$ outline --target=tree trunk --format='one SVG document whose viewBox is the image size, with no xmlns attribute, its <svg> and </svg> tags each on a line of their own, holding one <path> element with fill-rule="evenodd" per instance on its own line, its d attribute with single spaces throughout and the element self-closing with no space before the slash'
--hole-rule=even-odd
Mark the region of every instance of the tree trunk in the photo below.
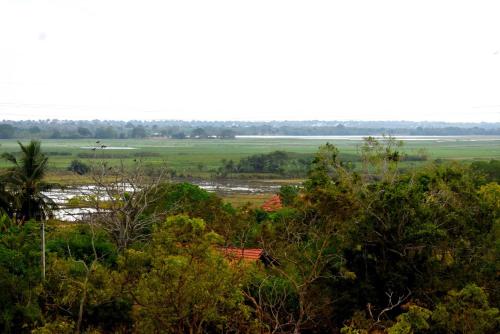
<svg viewBox="0 0 500 334">
<path fill-rule="evenodd" d="M 46 253 L 45 248 L 45 225 L 43 221 L 41 223 L 41 256 L 42 274 L 41 272 L 42 277 L 42 281 L 46 280 L 45 279 L 46 268 L 45 253 Z"/>
<path fill-rule="evenodd" d="M 87 276 L 85 280 L 82 293 L 82 297 L 80 301 L 78 317 L 77 325 L 75 331 L 75 333 L 79 334 L 81 331 L 81 323 L 82 325 L 84 307 L 86 300 L 87 290 L 87 286 L 89 278 L 90 273 L 87 273 Z"/>
</svg>

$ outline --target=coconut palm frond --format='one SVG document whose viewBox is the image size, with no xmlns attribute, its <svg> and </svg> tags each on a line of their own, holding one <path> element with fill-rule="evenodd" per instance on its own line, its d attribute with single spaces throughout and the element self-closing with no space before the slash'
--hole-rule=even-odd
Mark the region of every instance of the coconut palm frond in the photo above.
<svg viewBox="0 0 500 334">
<path fill-rule="evenodd" d="M 1 158 L 6 160 L 18 166 L 18 163 L 16 158 L 13 154 L 9 153 L 3 153 L 1 156 Z"/>
</svg>

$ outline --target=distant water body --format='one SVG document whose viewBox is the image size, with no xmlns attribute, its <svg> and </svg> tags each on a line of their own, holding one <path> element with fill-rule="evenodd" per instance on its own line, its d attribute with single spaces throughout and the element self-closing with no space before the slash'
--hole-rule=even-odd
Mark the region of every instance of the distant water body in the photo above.
<svg viewBox="0 0 500 334">
<path fill-rule="evenodd" d="M 398 140 L 409 141 L 500 141 L 500 136 L 481 136 L 477 135 L 463 136 L 396 136 L 394 138 Z M 321 140 L 343 140 L 360 141 L 369 136 L 369 135 L 362 136 L 358 135 L 334 136 L 306 136 L 284 135 L 240 135 L 235 138 L 248 139 L 298 139 Z M 379 139 L 384 138 L 381 136 L 372 136 L 373 137 Z"/>
<path fill-rule="evenodd" d="M 105 201 L 109 200 L 104 188 L 100 188 L 94 185 L 87 185 L 58 189 L 53 189 L 42 193 L 51 199 L 60 206 L 54 213 L 56 218 L 68 222 L 81 220 L 85 216 L 96 212 L 95 208 L 87 207 L 72 207 L 66 206 L 71 199 L 81 196 L 93 196 L 99 194 L 100 200 Z M 191 182 L 208 191 L 218 193 L 219 195 L 228 194 L 272 194 L 277 192 L 282 184 L 250 180 L 204 181 L 191 180 Z M 124 184 L 123 191 L 131 191 L 130 185 Z"/>
</svg>

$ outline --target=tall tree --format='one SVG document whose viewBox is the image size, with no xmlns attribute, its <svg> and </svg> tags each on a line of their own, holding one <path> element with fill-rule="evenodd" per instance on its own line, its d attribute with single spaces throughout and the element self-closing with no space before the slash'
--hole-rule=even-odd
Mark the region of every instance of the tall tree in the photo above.
<svg viewBox="0 0 500 334">
<path fill-rule="evenodd" d="M 131 135 L 132 138 L 144 138 L 147 136 L 147 132 L 144 126 L 140 125 L 138 126 L 133 128 Z"/>
<path fill-rule="evenodd" d="M 8 124 L 0 124 L 0 139 L 6 139 L 11 138 L 13 137 L 15 133 L 15 129 L 12 125 Z"/>
<path fill-rule="evenodd" d="M 43 154 L 41 149 L 41 145 L 39 141 L 32 140 L 29 144 L 25 145 L 18 141 L 21 151 L 19 157 L 9 153 L 5 153 L 1 156 L 14 165 L 7 170 L 3 180 L 6 186 L 6 190 L 12 195 L 14 211 L 21 220 L 25 221 L 30 219 L 41 220 L 52 216 L 52 212 L 56 205 L 53 201 L 42 192 L 49 189 L 50 185 L 43 181 L 48 165 L 48 157 Z"/>
</svg>

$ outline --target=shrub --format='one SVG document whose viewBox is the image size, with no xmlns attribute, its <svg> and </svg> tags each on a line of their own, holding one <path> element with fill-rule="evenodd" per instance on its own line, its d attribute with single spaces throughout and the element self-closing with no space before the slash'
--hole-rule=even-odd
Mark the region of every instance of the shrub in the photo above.
<svg viewBox="0 0 500 334">
<path fill-rule="evenodd" d="M 90 171 L 90 167 L 86 164 L 79 160 L 78 160 L 74 159 L 76 160 L 71 161 L 69 168 L 68 166 L 68 170 L 69 170 L 80 175 L 83 175 L 89 172 Z"/>
</svg>

